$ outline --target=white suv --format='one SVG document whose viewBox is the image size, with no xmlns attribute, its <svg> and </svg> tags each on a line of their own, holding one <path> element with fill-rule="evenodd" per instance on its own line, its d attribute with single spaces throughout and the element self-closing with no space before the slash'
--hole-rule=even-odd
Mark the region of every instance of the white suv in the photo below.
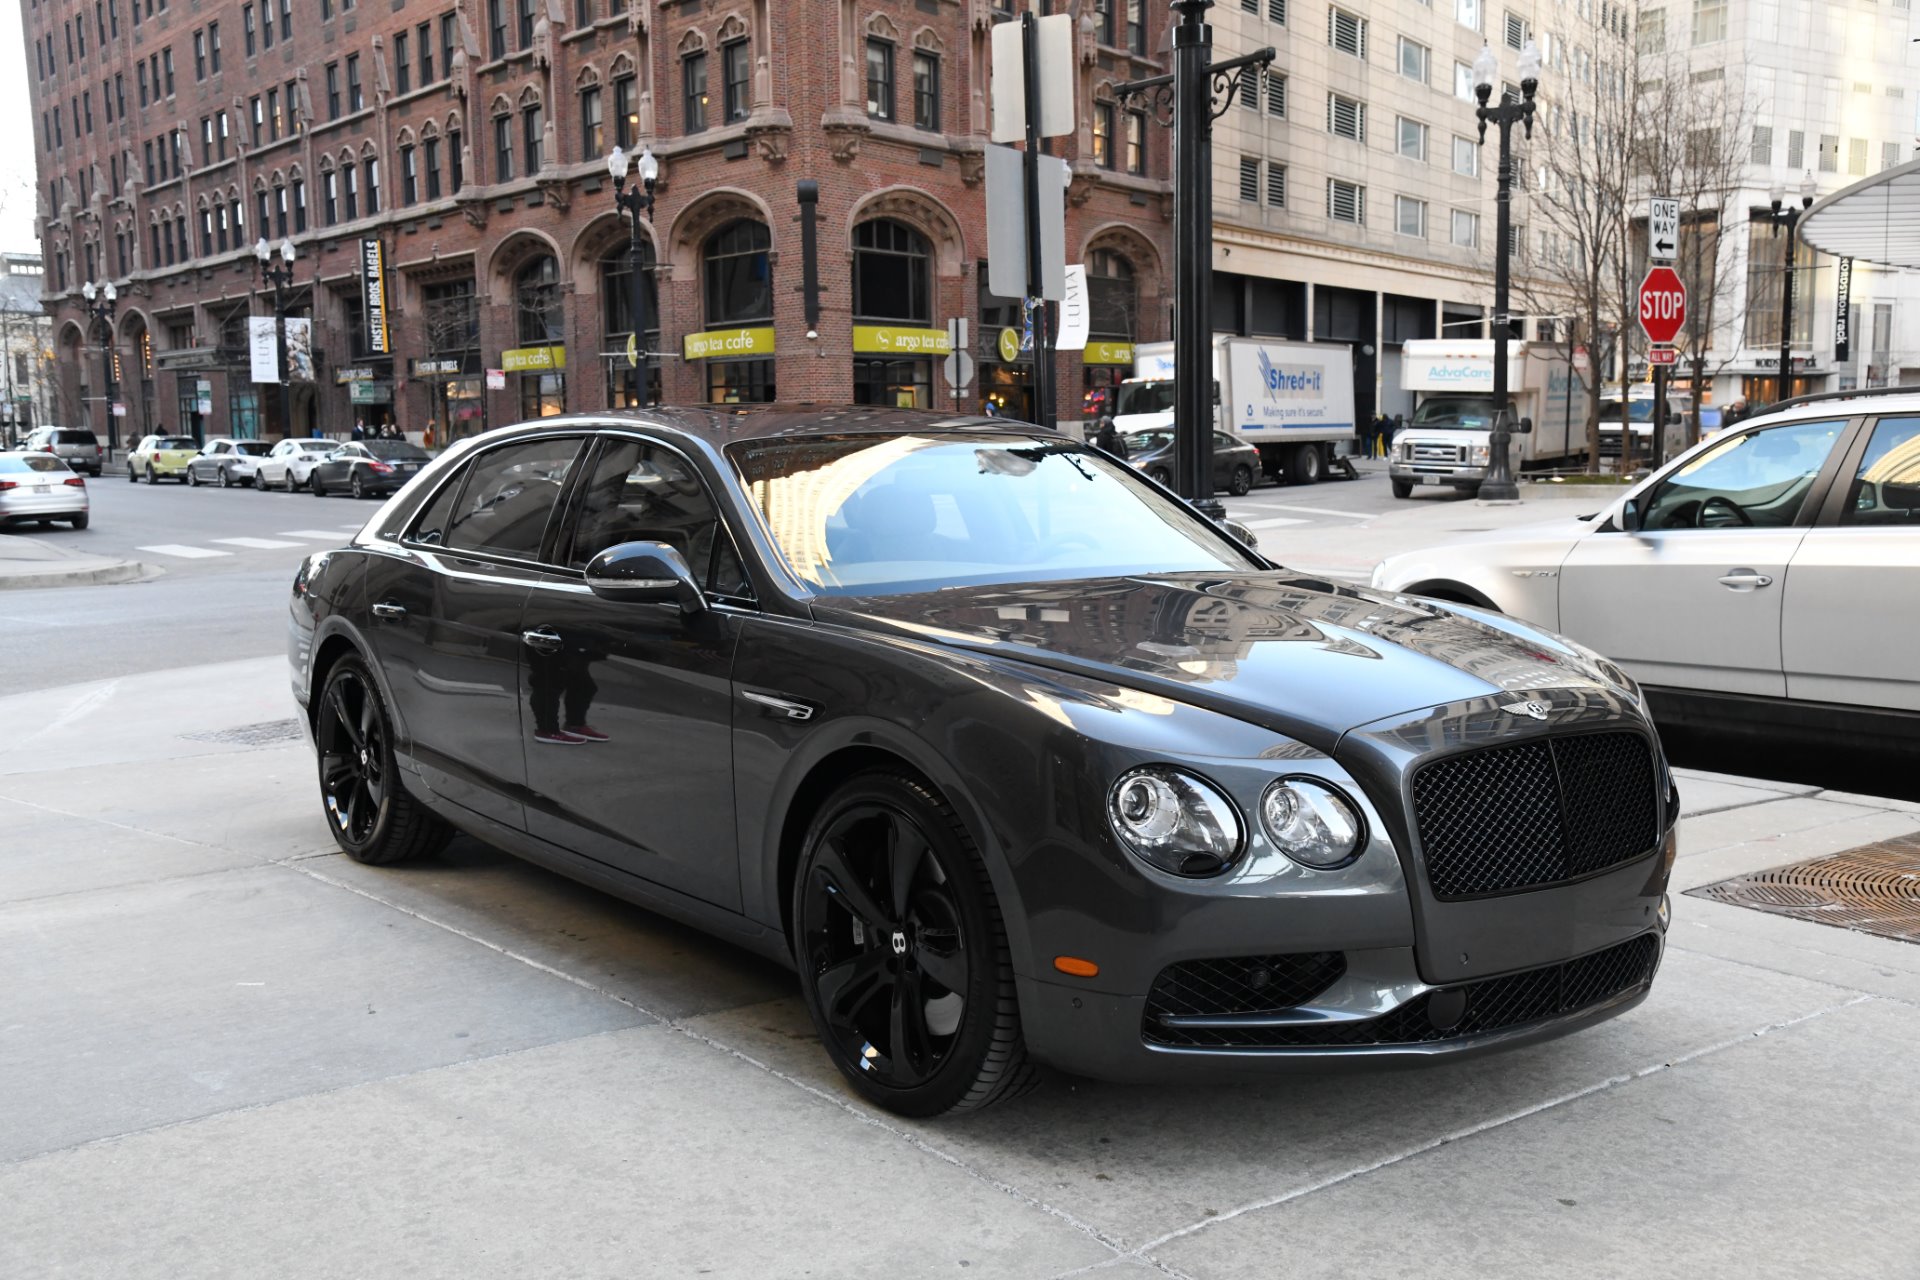
<svg viewBox="0 0 1920 1280">
<path fill-rule="evenodd" d="M 1480 606 L 1558 630 L 1618 661 L 1646 687 L 1662 722 L 1791 734 L 1859 745 L 1863 738 L 1912 753 L 1920 741 L 1920 526 L 1920 390 L 1891 390 L 1802 397 L 1703 441 L 1592 516 L 1506 531 L 1390 558 L 1374 569 L 1374 586 Z"/>
</svg>

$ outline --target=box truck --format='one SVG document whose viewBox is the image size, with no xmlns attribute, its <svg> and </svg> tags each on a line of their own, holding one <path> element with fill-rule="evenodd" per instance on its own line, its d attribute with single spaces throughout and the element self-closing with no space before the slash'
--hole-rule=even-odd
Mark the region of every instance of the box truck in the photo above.
<svg viewBox="0 0 1920 1280">
<path fill-rule="evenodd" d="M 1493 413 L 1493 374 L 1495 343 L 1491 340 L 1416 340 L 1405 343 L 1401 363 L 1403 388 L 1415 396 L 1414 418 L 1394 435 L 1389 460 L 1390 481 L 1395 498 L 1407 498 L 1421 485 L 1449 485 L 1476 494 L 1488 470 Z M 1511 412 L 1509 456 L 1513 470 L 1575 463 L 1585 458 L 1586 385 L 1563 350 L 1549 344 L 1507 343 Z"/>
<path fill-rule="evenodd" d="M 1295 342 L 1217 334 L 1213 342 L 1214 425 L 1258 449 L 1265 474 L 1295 484 L 1312 484 L 1324 477 L 1337 458 L 1351 453 L 1356 436 L 1351 348 L 1348 344 Z M 1115 426 L 1121 433 L 1167 427 L 1174 423 L 1173 342 L 1157 342 L 1136 346 L 1134 376 L 1121 383 L 1115 403 Z"/>
</svg>

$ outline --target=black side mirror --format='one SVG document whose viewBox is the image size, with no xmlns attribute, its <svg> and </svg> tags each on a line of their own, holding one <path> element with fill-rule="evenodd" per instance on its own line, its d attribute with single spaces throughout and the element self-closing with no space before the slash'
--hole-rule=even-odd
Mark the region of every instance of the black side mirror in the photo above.
<svg viewBox="0 0 1920 1280">
<path fill-rule="evenodd" d="M 678 603 L 686 613 L 702 611 L 706 600 L 682 554 L 672 547 L 656 540 L 621 543 L 594 556 L 584 570 L 585 582 L 597 597 L 623 603 Z"/>
<path fill-rule="evenodd" d="M 1524 435 L 1531 434 L 1534 429 L 1534 425 L 1530 417 L 1523 417 L 1519 420 L 1518 429 L 1518 433 Z"/>
</svg>

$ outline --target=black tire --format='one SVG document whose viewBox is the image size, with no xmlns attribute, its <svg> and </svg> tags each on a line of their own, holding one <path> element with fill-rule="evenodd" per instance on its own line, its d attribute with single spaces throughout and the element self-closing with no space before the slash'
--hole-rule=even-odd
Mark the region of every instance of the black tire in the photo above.
<svg viewBox="0 0 1920 1280">
<path fill-rule="evenodd" d="M 1411 497 L 1414 487 L 1412 482 L 1393 478 L 1390 482 L 1393 497 L 1397 499 L 1407 499 Z"/>
<path fill-rule="evenodd" d="M 1243 496 L 1250 492 L 1254 484 L 1254 476 L 1250 467 L 1242 464 L 1235 467 L 1229 479 L 1228 489 L 1229 493 L 1235 496 Z"/>
<path fill-rule="evenodd" d="M 219 487 L 228 488 L 232 487 L 233 483 L 229 467 L 222 467 L 218 469 L 219 473 L 218 483 Z"/>
<path fill-rule="evenodd" d="M 311 492 L 317 497 L 327 496 L 317 469 L 310 476 L 309 484 Z"/>
<path fill-rule="evenodd" d="M 83 514 L 72 518 L 71 523 L 72 527 L 77 531 L 88 529 L 89 523 L 89 515 Z"/>
<path fill-rule="evenodd" d="M 1026 1054 L 1006 932 L 984 861 L 952 808 L 925 783 L 900 773 L 878 770 L 851 778 L 824 803 L 808 829 L 793 889 L 792 922 L 804 997 L 828 1056 L 862 1098 L 897 1114 L 919 1117 L 980 1109 L 1029 1090 L 1039 1078 Z M 903 884 L 894 875 L 904 856 L 907 868 Z M 896 1039 L 919 1044 L 896 1052 Z"/>
<path fill-rule="evenodd" d="M 1162 486 L 1171 487 L 1172 483 L 1172 474 L 1163 467 L 1153 467 L 1148 473 L 1150 478 Z"/>
<path fill-rule="evenodd" d="M 367 496 L 360 471 L 356 468 L 350 475 L 350 489 L 352 497 L 356 500 L 362 500 Z"/>
<path fill-rule="evenodd" d="M 296 493 L 296 485 L 290 465 L 284 474 L 283 483 L 283 487 L 286 493 L 291 494 Z"/>
<path fill-rule="evenodd" d="M 1324 478 L 1325 460 L 1320 445 L 1313 443 L 1302 443 L 1295 446 L 1287 468 L 1288 484 L 1299 486 L 1316 484 Z"/>
<path fill-rule="evenodd" d="M 185 470 L 185 483 L 190 487 L 199 487 L 201 483 L 196 472 L 190 463 Z"/>
<path fill-rule="evenodd" d="M 130 484 L 137 484 L 139 479 L 138 472 L 130 462 L 127 469 L 127 479 Z"/>
<path fill-rule="evenodd" d="M 157 475 L 152 464 L 150 462 L 146 467 L 146 477 L 147 481 L 150 486 L 157 485 Z"/>
<path fill-rule="evenodd" d="M 451 839 L 454 830 L 406 792 L 394 761 L 392 723 L 370 670 L 359 657 L 344 657 L 330 670 L 314 711 L 323 814 L 338 846 L 354 860 L 371 865 L 389 865 L 436 853 Z"/>
</svg>

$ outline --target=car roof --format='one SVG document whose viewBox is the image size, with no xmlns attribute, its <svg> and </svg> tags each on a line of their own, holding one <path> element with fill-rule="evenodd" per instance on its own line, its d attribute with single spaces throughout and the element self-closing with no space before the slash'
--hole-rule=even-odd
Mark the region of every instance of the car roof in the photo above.
<svg viewBox="0 0 1920 1280">
<path fill-rule="evenodd" d="M 479 439 L 504 438 L 518 431 L 551 430 L 572 425 L 594 428 L 625 426 L 662 430 L 698 441 L 717 451 L 732 443 L 745 440 L 822 437 L 855 434 L 895 435 L 912 433 L 965 431 L 1014 437 L 1059 433 L 1025 422 L 974 415 L 886 407 L 819 404 L 768 404 L 762 405 L 667 406 L 638 410 L 617 410 L 547 417 L 491 431 Z"/>
<path fill-rule="evenodd" d="M 1840 416 L 1895 413 L 1908 414 L 1920 411 L 1920 389 L 1889 394 L 1884 390 L 1875 389 L 1859 394 L 1840 393 L 1808 398 L 1805 402 L 1788 404 L 1785 408 L 1762 410 L 1738 424 L 1742 429 L 1768 423 L 1818 420 Z"/>
</svg>

